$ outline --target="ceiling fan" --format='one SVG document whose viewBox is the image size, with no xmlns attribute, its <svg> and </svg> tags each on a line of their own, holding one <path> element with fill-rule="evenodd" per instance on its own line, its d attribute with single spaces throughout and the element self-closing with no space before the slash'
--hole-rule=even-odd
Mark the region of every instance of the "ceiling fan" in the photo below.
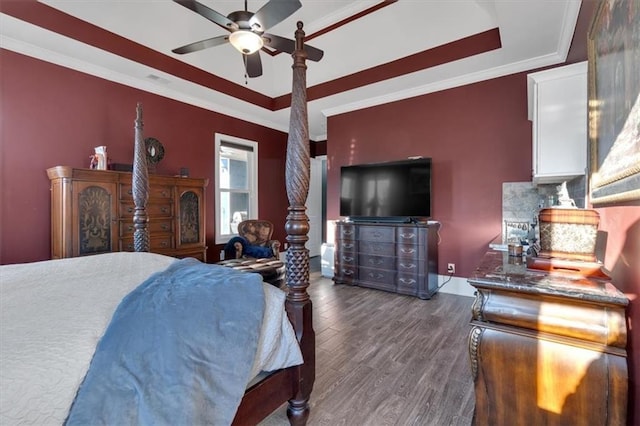
<svg viewBox="0 0 640 426">
<path fill-rule="evenodd" d="M 264 32 L 269 28 L 281 22 L 302 6 L 299 0 L 270 0 L 255 13 L 249 12 L 247 8 L 247 0 L 245 0 L 245 10 L 235 11 L 226 16 L 194 0 L 172 0 L 175 2 L 199 14 L 205 18 L 230 32 L 229 35 L 219 36 L 188 44 L 172 50 L 173 53 L 180 54 L 191 53 L 230 42 L 243 56 L 246 73 L 248 77 L 257 77 L 262 75 L 262 65 L 259 50 L 264 46 L 283 52 L 292 54 L 295 49 L 295 42 L 296 41 Z M 305 49 L 308 60 L 319 61 L 323 55 L 323 51 L 305 44 Z"/>
</svg>

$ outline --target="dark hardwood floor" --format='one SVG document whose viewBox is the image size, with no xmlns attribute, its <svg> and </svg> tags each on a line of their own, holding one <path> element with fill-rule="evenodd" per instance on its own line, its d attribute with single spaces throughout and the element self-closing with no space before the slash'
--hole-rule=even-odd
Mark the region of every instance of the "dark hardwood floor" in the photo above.
<svg viewBox="0 0 640 426">
<path fill-rule="evenodd" d="M 318 272 L 312 272 L 309 290 L 313 303 L 314 327 L 316 334 L 316 379 L 311 399 L 311 413 L 308 425 L 470 425 L 473 412 L 474 399 L 467 344 L 472 298 L 438 292 L 430 301 L 369 289 L 334 284 L 330 279 L 322 278 Z M 286 404 L 262 422 L 261 426 L 287 425 Z"/>
</svg>

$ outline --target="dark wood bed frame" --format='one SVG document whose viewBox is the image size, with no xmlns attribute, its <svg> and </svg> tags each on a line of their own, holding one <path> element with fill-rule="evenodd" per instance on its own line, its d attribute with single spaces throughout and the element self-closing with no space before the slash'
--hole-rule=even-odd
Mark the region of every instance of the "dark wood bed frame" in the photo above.
<svg viewBox="0 0 640 426">
<path fill-rule="evenodd" d="M 306 91 L 306 54 L 304 50 L 304 34 L 302 22 L 298 22 L 295 34 L 296 48 L 293 54 L 293 75 L 291 108 L 285 172 L 286 189 L 289 202 L 288 214 L 285 226 L 289 248 L 286 253 L 287 275 L 286 281 L 288 289 L 285 306 L 300 345 L 304 360 L 304 364 L 275 372 L 248 389 L 241 402 L 233 424 L 238 425 L 254 425 L 288 401 L 287 417 L 292 425 L 305 425 L 309 414 L 309 400 L 315 377 L 315 335 L 312 324 L 312 303 L 306 289 L 309 285 L 309 251 L 305 248 L 309 226 L 305 203 L 308 194 L 310 171 L 310 159 Z M 135 204 L 134 223 L 134 243 L 136 251 L 149 251 L 149 234 L 147 228 L 148 173 L 143 131 L 142 108 L 138 103 L 135 125 L 135 141 L 132 190 Z"/>
</svg>

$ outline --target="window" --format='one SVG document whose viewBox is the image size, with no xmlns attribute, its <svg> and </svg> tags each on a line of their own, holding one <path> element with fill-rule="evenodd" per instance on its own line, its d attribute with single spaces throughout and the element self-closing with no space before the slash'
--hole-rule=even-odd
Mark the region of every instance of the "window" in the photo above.
<svg viewBox="0 0 640 426">
<path fill-rule="evenodd" d="M 215 190 L 216 244 L 224 244 L 237 233 L 237 224 L 245 219 L 258 217 L 258 185 L 257 181 L 258 167 L 258 146 L 256 142 L 215 133 L 215 175 L 216 183 Z"/>
</svg>

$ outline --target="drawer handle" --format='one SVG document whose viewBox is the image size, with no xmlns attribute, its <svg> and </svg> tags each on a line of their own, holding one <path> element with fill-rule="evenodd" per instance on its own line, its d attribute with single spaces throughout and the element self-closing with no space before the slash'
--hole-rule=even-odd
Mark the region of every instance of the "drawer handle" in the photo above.
<svg viewBox="0 0 640 426">
<path fill-rule="evenodd" d="M 410 249 L 402 248 L 401 247 L 401 252 L 407 254 L 411 254 L 415 253 L 415 249 L 411 248 Z"/>
<path fill-rule="evenodd" d="M 127 212 L 132 213 L 134 210 L 134 208 L 132 207 L 128 207 L 127 210 Z"/>
<path fill-rule="evenodd" d="M 164 241 L 160 243 L 161 248 L 162 247 L 166 247 L 168 246 L 168 242 Z"/>
<path fill-rule="evenodd" d="M 355 258 L 347 256 L 344 256 L 342 257 L 343 261 L 348 262 L 353 262 Z"/>
<path fill-rule="evenodd" d="M 130 231 L 134 231 L 134 226 L 132 225 L 128 225 L 127 230 Z"/>
<path fill-rule="evenodd" d="M 400 265 L 402 268 L 411 269 L 415 268 L 417 266 L 414 264 L 408 264 L 400 263 Z"/>
<path fill-rule="evenodd" d="M 131 242 L 129 245 L 128 243 L 127 249 L 130 251 L 134 250 L 134 246 Z"/>
<path fill-rule="evenodd" d="M 369 263 L 376 265 L 379 265 L 383 263 L 383 260 L 379 258 L 370 258 L 369 261 Z"/>
<path fill-rule="evenodd" d="M 368 276 L 371 278 L 379 279 L 384 278 L 384 275 L 380 273 L 377 273 L 369 272 Z"/>
<path fill-rule="evenodd" d="M 168 213 L 169 209 L 166 207 L 162 207 L 161 210 L 162 213 Z"/>
<path fill-rule="evenodd" d="M 167 224 L 163 224 L 162 227 L 163 230 L 169 230 L 170 228 L 171 227 Z"/>
<path fill-rule="evenodd" d="M 132 195 L 133 192 L 131 187 L 127 192 L 127 194 Z"/>
<path fill-rule="evenodd" d="M 346 249 L 350 249 L 354 248 L 354 245 L 352 244 L 344 244 L 344 248 Z"/>
<path fill-rule="evenodd" d="M 405 234 L 407 233 L 402 233 L 400 238 L 411 239 L 415 238 L 415 234 L 413 233 Z"/>
<path fill-rule="evenodd" d="M 402 278 L 398 280 L 403 284 L 408 285 L 412 285 L 417 282 L 413 279 L 406 279 Z"/>
<path fill-rule="evenodd" d="M 168 192 L 166 190 L 162 190 L 164 191 L 161 191 L 161 195 L 164 197 L 168 197 Z"/>
<path fill-rule="evenodd" d="M 352 275 L 355 273 L 351 270 L 343 270 L 342 273 L 343 271 L 343 275 Z"/>
<path fill-rule="evenodd" d="M 353 231 L 351 230 L 343 230 L 343 235 L 345 235 L 349 236 L 353 235 Z"/>
<path fill-rule="evenodd" d="M 383 235 L 378 231 L 374 231 L 372 234 L 373 237 L 375 238 L 379 238 Z"/>
</svg>

